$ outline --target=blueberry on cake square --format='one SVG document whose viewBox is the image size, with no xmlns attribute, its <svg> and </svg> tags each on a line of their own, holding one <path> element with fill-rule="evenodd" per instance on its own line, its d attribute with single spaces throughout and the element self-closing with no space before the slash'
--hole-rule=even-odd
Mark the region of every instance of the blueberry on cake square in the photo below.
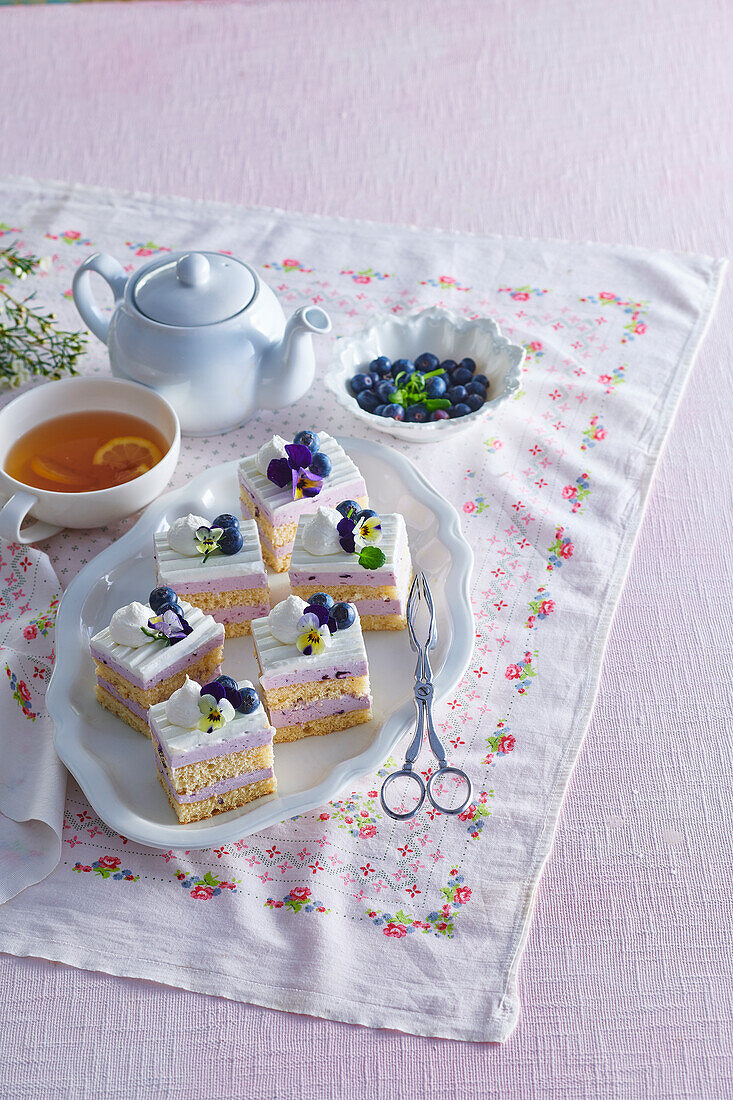
<svg viewBox="0 0 733 1100">
<path fill-rule="evenodd" d="M 367 658 L 358 613 L 352 603 L 336 603 L 326 595 L 317 592 L 308 603 L 294 594 L 275 606 L 266 618 L 253 620 L 252 635 L 260 672 L 260 685 L 271 722 L 276 729 L 275 742 L 291 741 L 310 736 L 326 734 L 368 722 L 371 717 L 371 695 Z"/>
<path fill-rule="evenodd" d="M 260 447 L 256 454 L 243 458 L 239 465 L 239 482 L 243 516 L 254 518 L 258 525 L 264 560 L 275 572 L 285 572 L 288 568 L 299 516 L 313 514 L 321 504 L 332 505 L 348 497 L 356 500 L 362 508 L 368 505 L 367 488 L 359 470 L 337 441 L 325 432 L 308 431 L 298 432 L 291 443 L 277 435 Z"/>
<path fill-rule="evenodd" d="M 250 519 L 242 521 L 230 514 L 223 513 L 210 520 L 190 513 L 176 519 L 167 531 L 157 532 L 154 536 L 154 550 L 157 584 L 165 591 L 173 590 L 223 624 L 227 637 L 249 634 L 251 619 L 268 614 L 270 606 L 269 589 L 256 523 Z"/>
<path fill-rule="evenodd" d="M 149 717 L 158 777 L 180 823 L 194 822 L 239 807 L 276 791 L 273 749 L 274 732 L 257 692 L 249 681 L 236 681 L 224 674 L 203 685 L 189 678 L 166 700 L 151 707 Z"/>
<path fill-rule="evenodd" d="M 356 606 L 363 630 L 399 630 L 405 628 L 407 598 L 412 576 L 412 568 L 404 517 L 397 513 L 378 514 L 372 509 L 361 509 L 355 500 L 341 501 L 335 508 L 321 505 L 313 516 L 301 516 L 298 524 L 289 571 L 291 591 L 304 599 L 317 588 L 337 602 L 349 602 Z"/>
<path fill-rule="evenodd" d="M 138 731 L 149 737 L 148 712 L 152 705 L 168 698 L 184 681 L 187 675 L 207 681 L 219 674 L 223 657 L 224 627 L 200 609 L 174 596 L 163 599 L 156 589 L 151 595 L 149 604 L 134 601 L 113 612 L 109 625 L 90 639 L 90 650 L 96 673 L 96 697 L 100 704 Z"/>
</svg>

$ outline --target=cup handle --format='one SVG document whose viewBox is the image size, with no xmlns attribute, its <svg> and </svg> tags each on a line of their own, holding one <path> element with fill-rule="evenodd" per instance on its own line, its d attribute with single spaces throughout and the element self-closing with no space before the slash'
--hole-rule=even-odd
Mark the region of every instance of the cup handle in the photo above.
<svg viewBox="0 0 733 1100">
<path fill-rule="evenodd" d="M 36 521 L 21 532 L 20 528 L 29 511 L 37 503 L 38 498 L 32 494 L 20 491 L 12 496 L 0 509 L 0 537 L 10 542 L 29 544 L 46 539 L 60 532 L 63 528 L 40 521 Z"/>
<path fill-rule="evenodd" d="M 114 294 L 115 304 L 123 297 L 127 278 L 121 265 L 114 257 L 105 253 L 95 253 L 84 261 L 75 272 L 72 283 L 72 292 L 75 304 L 84 322 L 93 334 L 106 345 L 110 321 L 100 310 L 90 285 L 90 272 L 96 272 L 107 282 Z"/>
</svg>

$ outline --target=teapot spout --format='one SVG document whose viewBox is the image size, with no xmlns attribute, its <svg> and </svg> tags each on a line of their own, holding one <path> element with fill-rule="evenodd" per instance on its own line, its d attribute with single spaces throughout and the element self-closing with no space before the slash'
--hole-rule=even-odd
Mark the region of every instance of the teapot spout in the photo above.
<svg viewBox="0 0 733 1100">
<path fill-rule="evenodd" d="M 328 333 L 332 326 L 330 318 L 325 311 L 315 306 L 306 306 L 296 310 L 287 322 L 282 339 L 268 350 L 263 363 L 259 391 L 259 402 L 261 407 L 275 409 L 295 402 L 305 395 L 312 384 L 315 372 L 315 359 L 312 343 L 312 334 L 320 335 Z"/>
</svg>

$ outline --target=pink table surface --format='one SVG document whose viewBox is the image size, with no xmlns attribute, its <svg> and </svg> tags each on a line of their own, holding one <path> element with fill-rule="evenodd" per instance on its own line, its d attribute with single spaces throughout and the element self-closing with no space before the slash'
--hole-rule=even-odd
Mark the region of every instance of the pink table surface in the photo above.
<svg viewBox="0 0 733 1100">
<path fill-rule="evenodd" d="M 3 11 L 0 29 L 0 172 L 483 232 L 631 243 L 730 254 L 732 8 L 725 0 L 534 2 L 490 5 L 480 1 L 406 3 L 273 0 L 260 3 L 146 3 L 16 8 Z M 731 746 L 730 435 L 731 292 L 726 291 L 687 390 L 661 466 L 611 638 L 595 715 L 565 805 L 521 971 L 522 1020 L 504 1048 L 422 1039 L 278 1013 L 154 985 L 2 956 L 0 1092 L 3 1096 L 82 1097 L 559 1097 L 723 1097 L 733 1093 L 730 913 Z M 669 753 L 679 765 L 679 784 L 663 787 L 659 761 Z"/>
</svg>

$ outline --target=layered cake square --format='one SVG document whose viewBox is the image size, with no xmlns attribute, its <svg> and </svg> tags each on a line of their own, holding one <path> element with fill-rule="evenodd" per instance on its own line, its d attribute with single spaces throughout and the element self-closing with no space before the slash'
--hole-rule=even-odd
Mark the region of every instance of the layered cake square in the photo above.
<svg viewBox="0 0 733 1100">
<path fill-rule="evenodd" d="M 218 675 L 223 657 L 224 627 L 200 609 L 183 601 L 173 600 L 159 601 L 153 592 L 150 605 L 135 601 L 120 608 L 112 615 L 109 625 L 91 638 L 90 649 L 96 672 L 96 696 L 100 704 L 138 731 L 149 737 L 148 712 L 150 707 L 166 699 L 183 684 L 187 676 L 207 682 Z"/>
<path fill-rule="evenodd" d="M 276 791 L 273 750 L 274 730 L 251 682 L 245 680 L 238 683 L 228 676 L 221 676 L 203 685 L 189 678 L 165 701 L 150 707 L 149 718 L 159 780 L 180 823 L 194 822 L 236 808 Z"/>
<path fill-rule="evenodd" d="M 291 741 L 310 736 L 327 734 L 366 722 L 371 718 L 371 696 L 367 658 L 358 613 L 352 603 L 336 603 L 320 592 L 308 603 L 293 594 L 273 608 L 267 617 L 252 621 L 252 635 L 260 672 L 260 686 L 275 734 L 275 742 Z"/>
<path fill-rule="evenodd" d="M 314 515 L 301 517 L 298 523 L 289 570 L 291 592 L 305 599 L 318 588 L 336 601 L 355 604 L 363 630 L 397 630 L 405 628 L 407 598 L 412 576 L 412 568 L 404 517 L 396 513 L 378 514 L 370 509 L 354 511 L 353 501 L 343 501 L 336 508 L 320 506 Z"/>
<path fill-rule="evenodd" d="M 211 521 L 191 513 L 176 519 L 169 529 L 154 535 L 154 552 L 157 583 L 163 588 L 171 590 L 206 612 L 224 626 L 227 637 L 249 634 L 251 619 L 266 615 L 270 608 L 269 588 L 256 523 L 251 518 L 240 522 L 234 515 L 220 514 Z"/>
<path fill-rule="evenodd" d="M 335 439 L 325 432 L 301 431 L 290 444 L 277 435 L 263 445 L 256 454 L 243 458 L 239 465 L 239 483 L 243 516 L 256 519 L 265 562 L 278 573 L 288 569 L 299 516 L 313 514 L 320 505 L 333 505 L 346 498 L 351 498 L 362 508 L 368 505 L 367 488 L 359 470 Z"/>
</svg>

